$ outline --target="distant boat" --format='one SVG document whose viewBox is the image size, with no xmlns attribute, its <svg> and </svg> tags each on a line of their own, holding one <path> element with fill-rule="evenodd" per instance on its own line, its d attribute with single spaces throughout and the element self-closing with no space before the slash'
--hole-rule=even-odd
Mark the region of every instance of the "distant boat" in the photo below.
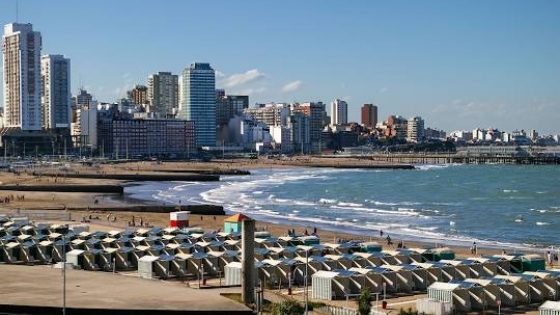
<svg viewBox="0 0 560 315">
<path fill-rule="evenodd" d="M 520 215 L 516 217 L 515 222 L 521 223 L 522 221 L 523 223 L 523 216 Z"/>
</svg>

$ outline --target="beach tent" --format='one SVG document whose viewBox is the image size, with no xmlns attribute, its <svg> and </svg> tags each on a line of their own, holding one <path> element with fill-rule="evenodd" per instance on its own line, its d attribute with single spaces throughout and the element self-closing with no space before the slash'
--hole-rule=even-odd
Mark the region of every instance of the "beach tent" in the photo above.
<svg viewBox="0 0 560 315">
<path fill-rule="evenodd" d="M 154 256 L 158 256 L 164 254 L 170 254 L 165 251 L 165 248 L 167 248 L 163 245 L 159 245 L 153 245 L 149 246 L 148 244 L 148 247 L 145 252 L 146 252 L 146 254 Z"/>
<path fill-rule="evenodd" d="M 453 305 L 449 302 L 444 302 L 433 299 L 427 298 L 422 299 L 416 299 L 416 308 L 419 314 L 443 315 L 449 315 L 453 313 Z"/>
<path fill-rule="evenodd" d="M 233 250 L 228 250 L 224 251 L 212 251 L 208 253 L 208 255 L 216 258 L 216 263 L 220 272 L 224 272 L 224 266 L 233 261 L 240 261 L 241 259 L 241 251 Z"/>
<path fill-rule="evenodd" d="M 396 256 L 402 255 L 406 257 L 406 262 L 407 260 L 409 264 L 416 262 L 421 263 L 423 260 L 422 255 L 416 251 L 411 249 L 405 248 L 398 248 L 396 251 L 400 254 Z"/>
<path fill-rule="evenodd" d="M 514 284 L 515 290 L 515 298 L 516 304 L 526 305 L 531 303 L 531 289 L 527 281 L 521 277 L 512 275 L 496 275 L 493 279 L 505 279 Z"/>
<path fill-rule="evenodd" d="M 44 240 L 38 243 L 37 244 L 37 254 L 39 258 L 40 259 L 45 262 L 51 263 L 52 262 L 53 242 L 49 240 Z"/>
<path fill-rule="evenodd" d="M 547 299 L 558 300 L 558 278 L 552 272 L 540 271 L 527 271 L 522 274 L 535 276 L 541 280 L 543 288 L 543 298 Z"/>
<path fill-rule="evenodd" d="M 3 251 L 3 260 L 5 263 L 9 263 L 13 264 L 22 261 L 20 260 L 22 248 L 21 244 L 17 242 L 10 242 L 6 244 L 5 243 L 2 247 Z"/>
<path fill-rule="evenodd" d="M 373 266 L 380 266 L 384 264 L 380 257 L 377 256 L 381 253 L 376 252 L 368 253 L 358 252 L 354 252 L 353 255 L 363 258 L 365 261 L 365 265 L 362 265 L 362 267 Z"/>
<path fill-rule="evenodd" d="M 100 239 L 96 238 L 91 238 L 87 240 L 86 240 L 84 244 L 86 250 L 98 249 L 102 249 L 101 242 L 102 242 Z"/>
<path fill-rule="evenodd" d="M 320 238 L 314 235 L 311 235 L 307 236 L 300 236 L 298 237 L 302 244 L 303 245 L 309 245 L 307 246 L 315 245 L 319 245 L 320 243 Z"/>
<path fill-rule="evenodd" d="M 46 235 L 50 233 L 49 229 L 49 225 L 45 224 L 36 224 L 35 226 L 34 224 L 35 234 L 42 234 Z"/>
<path fill-rule="evenodd" d="M 347 299 L 350 297 L 358 295 L 359 290 L 365 285 L 365 277 L 360 273 L 347 270 L 341 270 L 339 271 L 319 271 L 312 276 L 312 298 L 317 299 L 329 300 L 340 299 Z"/>
<path fill-rule="evenodd" d="M 28 224 L 21 227 L 20 226 L 20 230 L 22 234 L 23 235 L 28 235 L 33 236 L 35 232 L 33 226 Z"/>
<path fill-rule="evenodd" d="M 470 257 L 466 259 L 480 263 L 479 273 L 479 277 L 492 277 L 500 272 L 498 270 L 504 274 L 501 266 L 498 265 L 498 262 L 502 259 L 495 257 L 484 256 L 486 257 Z"/>
<path fill-rule="evenodd" d="M 303 275 L 305 271 L 305 264 L 298 260 L 292 259 L 281 258 L 276 261 L 281 262 L 275 266 L 279 271 L 279 273 L 282 277 L 280 281 L 285 284 L 296 283 L 296 276 L 301 269 Z M 299 283 L 303 285 L 303 276 L 302 276 Z"/>
<path fill-rule="evenodd" d="M 380 274 L 375 271 L 371 269 L 353 267 L 348 270 L 362 274 L 365 278 L 364 285 L 370 292 L 375 293 L 383 293 L 383 283 L 384 282 L 383 278 Z"/>
<path fill-rule="evenodd" d="M 224 269 L 225 285 L 228 286 L 240 286 L 242 281 L 242 266 L 241 262 L 231 262 L 225 266 Z"/>
<path fill-rule="evenodd" d="M 539 255 L 535 254 L 531 254 L 515 253 L 516 254 L 500 255 L 494 255 L 494 257 L 500 257 L 510 262 L 510 271 L 514 273 L 521 273 L 525 271 L 534 271 L 546 269 L 545 266 L 545 259 Z"/>
<path fill-rule="evenodd" d="M 120 248 L 123 247 L 132 247 L 132 239 L 127 236 L 120 236 L 116 241 L 116 246 Z"/>
<path fill-rule="evenodd" d="M 399 276 L 396 271 L 389 269 L 381 267 L 378 267 L 370 266 L 365 268 L 373 271 L 381 275 L 382 279 L 385 284 L 386 292 L 394 293 L 399 292 Z"/>
<path fill-rule="evenodd" d="M 355 256 L 354 254 L 334 255 L 325 255 L 324 257 L 336 262 L 336 265 L 334 269 L 342 269 L 347 270 L 353 267 L 361 267 L 361 265 L 355 262 L 356 259 L 361 260 L 359 259 L 364 260 L 363 258 L 359 256 Z"/>
<path fill-rule="evenodd" d="M 269 231 L 255 231 L 254 233 L 254 237 L 257 238 L 266 238 L 271 237 L 271 235 Z"/>
<path fill-rule="evenodd" d="M 398 266 L 402 268 L 402 269 L 410 272 L 411 282 L 412 280 L 411 290 L 415 291 L 418 290 L 426 290 L 428 286 L 432 283 L 437 281 L 432 279 L 427 270 L 422 267 L 418 265 L 408 264 L 403 264 Z"/>
<path fill-rule="evenodd" d="M 85 240 L 86 240 L 92 237 L 92 233 L 88 232 L 90 231 L 83 231 L 78 233 L 78 238 Z"/>
<path fill-rule="evenodd" d="M 68 263 L 72 264 L 74 268 L 78 269 L 78 268 L 82 269 L 85 265 L 86 264 L 84 254 L 85 250 L 75 249 L 66 253 L 66 263 Z"/>
<path fill-rule="evenodd" d="M 440 247 L 436 248 L 410 248 L 410 249 L 420 254 L 424 262 L 437 262 L 443 259 L 448 260 L 455 259 L 455 254 L 452 250 L 447 247 Z"/>
<path fill-rule="evenodd" d="M 85 261 L 85 266 L 84 264 L 83 269 L 96 271 L 99 270 L 103 270 L 108 271 L 112 270 L 112 260 L 111 253 L 106 252 L 102 249 L 89 249 L 83 253 Z"/>
<path fill-rule="evenodd" d="M 558 301 L 545 301 L 539 308 L 539 315 L 560 315 L 560 302 Z"/>
<path fill-rule="evenodd" d="M 151 279 L 158 277 L 163 279 L 167 279 L 169 270 L 168 267 L 168 261 L 160 261 L 159 256 L 146 255 L 142 257 L 138 260 L 138 275 L 140 278 Z"/>
<path fill-rule="evenodd" d="M 29 241 L 21 243 L 20 260 L 24 261 L 25 263 L 32 264 L 39 263 L 43 263 L 46 261 L 41 260 L 40 255 L 38 255 L 37 243 L 34 242 L 30 240 Z"/>
<path fill-rule="evenodd" d="M 182 243 L 177 247 L 175 249 L 176 253 L 180 253 L 187 254 L 193 253 L 195 248 L 194 244 L 186 243 Z"/>
<path fill-rule="evenodd" d="M 412 253 L 411 251 L 389 250 L 383 250 L 382 252 L 385 254 L 389 255 L 391 263 L 388 263 L 392 265 L 409 264 L 413 262 L 410 257 L 410 253 Z M 387 262 L 390 261 L 388 257 Z M 421 257 L 421 255 L 417 254 L 417 255 Z"/>
<path fill-rule="evenodd" d="M 382 251 L 382 245 L 381 245 L 377 242 L 363 242 L 359 244 L 359 251 L 362 252 L 369 253 L 374 252 L 378 252 Z"/>
<path fill-rule="evenodd" d="M 85 250 L 86 248 L 86 240 L 80 239 L 74 239 L 69 242 L 69 246 L 71 250 L 74 249 L 80 249 Z"/>
<path fill-rule="evenodd" d="M 436 282 L 444 282 L 443 278 L 444 280 L 443 274 L 441 268 L 432 263 L 421 263 L 415 262 L 410 265 L 413 265 L 421 267 L 426 272 L 425 274 L 425 278 L 426 288 L 428 287 L 432 284 Z"/>
<path fill-rule="evenodd" d="M 394 265 L 383 265 L 380 267 L 385 269 L 395 271 L 397 276 L 396 275 L 398 291 L 401 292 L 408 292 L 416 290 L 414 279 L 413 281 L 412 269 L 405 267 L 401 265 L 398 266 Z"/>
<path fill-rule="evenodd" d="M 473 309 L 470 288 L 477 285 L 472 283 L 456 282 L 436 282 L 428 287 L 428 298 L 443 302 L 447 302 L 452 304 L 454 310 L 458 312 L 469 312 Z"/>
<path fill-rule="evenodd" d="M 224 245 L 223 245 L 226 250 L 241 250 L 241 241 L 239 240 L 234 240 L 228 239 L 224 241 Z"/>
<path fill-rule="evenodd" d="M 134 254 L 135 249 L 131 247 L 121 247 L 116 249 L 115 254 L 115 265 L 117 270 L 127 270 L 136 269 L 138 264 L 136 256 Z"/>
<path fill-rule="evenodd" d="M 240 286 L 242 281 L 242 266 L 241 262 L 231 262 L 225 266 L 224 268 L 225 286 Z M 258 280 L 257 274 L 256 261 L 255 263 L 255 268 L 253 268 L 253 279 Z"/>
<path fill-rule="evenodd" d="M 247 216 L 243 214 L 239 213 L 236 214 L 229 217 L 224 220 L 224 226 L 223 231 L 227 233 L 241 233 L 242 231 L 242 224 L 243 220 L 252 219 Z"/>
<path fill-rule="evenodd" d="M 54 241 L 53 246 L 52 258 L 54 262 L 62 262 L 63 252 L 67 253 L 68 252 L 73 249 L 70 246 L 70 240 L 64 239 L 56 239 L 58 240 Z"/>
<path fill-rule="evenodd" d="M 281 257 L 288 259 L 293 259 L 300 256 L 296 253 L 298 253 L 298 248 L 294 246 L 288 246 L 283 248 L 281 253 Z"/>
<path fill-rule="evenodd" d="M 531 303 L 538 302 L 543 302 L 546 298 L 550 298 L 549 293 L 543 281 L 543 278 L 529 272 L 523 273 L 515 273 L 511 275 L 520 277 L 529 284 L 530 291 L 530 299 Z"/>
<path fill-rule="evenodd" d="M 480 279 L 468 278 L 463 281 L 474 283 L 480 285 L 484 293 L 484 298 L 483 300 L 484 308 L 492 308 L 496 309 L 500 306 L 497 304 L 501 303 L 501 306 L 515 306 L 515 289 L 514 285 L 505 279 Z"/>
<path fill-rule="evenodd" d="M 544 282 L 548 284 L 552 287 L 554 287 L 555 286 L 550 283 L 552 282 L 548 279 L 552 279 L 555 281 L 556 293 L 556 297 L 553 299 L 558 300 L 560 297 L 560 270 L 556 269 L 551 269 L 553 270 L 540 270 L 537 272 L 541 273 L 545 273 L 549 275 L 549 278 L 547 276 L 547 280 Z"/>
<path fill-rule="evenodd" d="M 453 266 L 454 269 L 453 280 L 459 280 L 457 281 L 463 280 L 467 278 L 476 277 L 475 275 L 472 275 L 471 268 L 469 265 L 465 265 L 465 261 L 461 260 L 447 260 L 443 259 L 439 261 L 439 262 L 447 264 Z"/>
<path fill-rule="evenodd" d="M 263 285 L 267 288 L 275 288 L 280 289 L 284 278 L 279 268 L 276 267 L 281 263 L 281 261 L 275 260 L 267 260 L 269 259 L 258 262 L 255 262 L 255 266 L 257 269 L 257 273 L 258 281 L 262 281 Z"/>
</svg>

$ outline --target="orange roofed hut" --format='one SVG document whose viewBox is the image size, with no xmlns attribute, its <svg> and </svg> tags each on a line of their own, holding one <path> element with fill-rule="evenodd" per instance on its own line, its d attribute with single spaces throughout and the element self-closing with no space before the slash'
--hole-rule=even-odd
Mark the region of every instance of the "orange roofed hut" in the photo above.
<svg viewBox="0 0 560 315">
<path fill-rule="evenodd" d="M 224 229 L 223 231 L 227 233 L 241 233 L 242 227 L 242 222 L 245 220 L 250 220 L 251 218 L 243 214 L 239 213 L 225 219 L 224 222 Z"/>
</svg>

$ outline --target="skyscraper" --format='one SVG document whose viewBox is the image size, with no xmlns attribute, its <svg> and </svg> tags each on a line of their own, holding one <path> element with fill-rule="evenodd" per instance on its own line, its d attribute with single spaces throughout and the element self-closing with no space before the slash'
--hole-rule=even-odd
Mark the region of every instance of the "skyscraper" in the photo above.
<svg viewBox="0 0 560 315">
<path fill-rule="evenodd" d="M 169 72 L 159 72 L 156 74 L 150 75 L 148 79 L 148 98 L 150 106 L 150 112 L 157 112 L 164 116 L 172 115 L 174 111 L 178 108 L 179 98 L 178 75 L 174 75 Z"/>
<path fill-rule="evenodd" d="M 209 63 L 193 63 L 183 71 L 182 80 L 183 98 L 180 111 L 177 118 L 181 119 L 194 121 L 196 134 L 196 147 L 207 146 L 216 146 L 216 108 L 215 72 Z"/>
<path fill-rule="evenodd" d="M 3 75 L 4 111 L 4 127 L 17 127 L 23 130 L 33 130 L 38 131 L 42 129 L 41 94 L 40 75 L 41 36 L 39 32 L 33 31 L 32 24 L 24 24 L 12 23 L 4 26 L 4 34 L 2 39 L 3 43 L 2 47 L 3 55 Z"/>
<path fill-rule="evenodd" d="M 337 99 L 331 103 L 331 125 L 338 125 L 347 124 L 348 122 L 348 103 L 342 100 Z"/>
<path fill-rule="evenodd" d="M 376 126 L 378 121 L 378 108 L 376 105 L 370 104 L 364 104 L 361 109 L 361 122 L 364 126 L 372 128 Z"/>
<path fill-rule="evenodd" d="M 71 118 L 71 93 L 70 84 L 71 80 L 70 75 L 70 60 L 61 55 L 43 55 L 41 58 L 41 73 L 42 91 L 41 96 L 42 110 L 43 128 L 47 129 L 70 128 Z"/>
</svg>

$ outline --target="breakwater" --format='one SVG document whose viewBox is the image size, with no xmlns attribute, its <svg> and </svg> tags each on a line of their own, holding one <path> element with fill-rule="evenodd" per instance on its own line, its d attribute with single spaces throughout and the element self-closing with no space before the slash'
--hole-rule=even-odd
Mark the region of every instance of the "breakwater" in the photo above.
<svg viewBox="0 0 560 315">
<path fill-rule="evenodd" d="M 129 181 L 195 181 L 202 182 L 219 181 L 219 175 L 199 174 L 109 174 L 105 173 L 101 174 L 85 173 L 51 173 L 43 172 L 41 173 L 35 173 L 34 175 L 50 176 L 55 177 L 55 176 L 69 178 L 102 179 Z"/>
<path fill-rule="evenodd" d="M 72 192 L 95 193 L 108 193 L 123 194 L 124 188 L 120 185 L 78 185 L 74 184 L 70 185 L 62 184 L 58 184 L 54 185 L 1 185 L 0 190 L 19 191 L 27 191 L 50 192 Z"/>
</svg>

